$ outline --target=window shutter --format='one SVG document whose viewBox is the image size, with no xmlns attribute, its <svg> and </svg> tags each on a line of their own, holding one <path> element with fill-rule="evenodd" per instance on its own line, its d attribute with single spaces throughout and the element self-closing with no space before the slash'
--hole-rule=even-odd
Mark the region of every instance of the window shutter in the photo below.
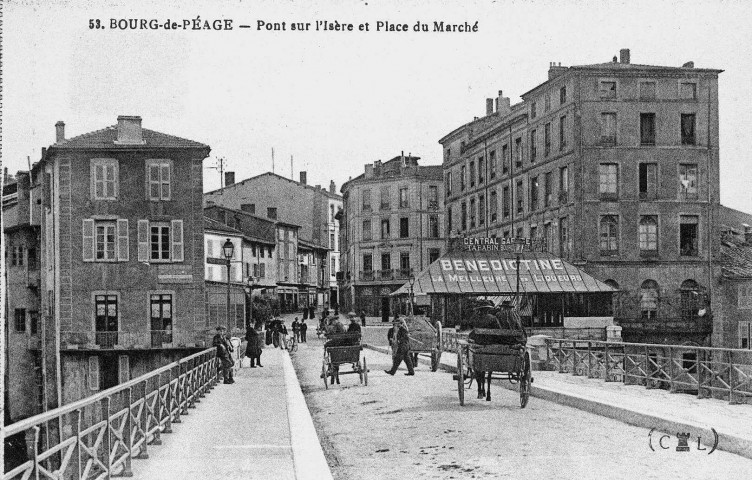
<svg viewBox="0 0 752 480">
<path fill-rule="evenodd" d="M 127 383 L 130 379 L 130 374 L 129 359 L 128 355 L 119 355 L 119 384 Z"/>
<path fill-rule="evenodd" d="M 94 252 L 95 248 L 94 235 L 94 219 L 83 219 L 83 261 L 94 261 Z"/>
<path fill-rule="evenodd" d="M 89 356 L 88 359 L 88 385 L 89 389 L 93 391 L 97 391 L 100 389 L 99 360 L 98 356 Z"/>
<path fill-rule="evenodd" d="M 149 220 L 138 220 L 138 229 L 137 233 L 138 249 L 138 262 L 147 262 L 149 258 L 149 237 L 148 233 L 149 229 Z"/>
<path fill-rule="evenodd" d="M 129 240 L 128 219 L 117 219 L 117 232 L 118 260 L 127 262 L 129 259 Z"/>
<path fill-rule="evenodd" d="M 183 220 L 172 220 L 171 223 L 172 248 L 171 257 L 173 262 L 184 262 L 183 241 Z"/>
</svg>

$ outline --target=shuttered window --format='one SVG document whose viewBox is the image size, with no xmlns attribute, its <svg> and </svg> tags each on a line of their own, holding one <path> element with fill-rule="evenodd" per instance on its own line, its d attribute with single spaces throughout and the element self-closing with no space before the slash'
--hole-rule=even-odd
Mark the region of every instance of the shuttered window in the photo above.
<svg viewBox="0 0 752 480">
<path fill-rule="evenodd" d="M 89 390 L 94 391 L 98 391 L 100 388 L 100 372 L 99 357 L 95 356 L 89 356 L 88 359 L 88 368 L 87 381 Z"/>
<path fill-rule="evenodd" d="M 84 219 L 82 226 L 82 252 L 83 260 L 89 262 L 104 262 L 129 261 L 129 232 L 127 219 L 105 220 Z"/>
<path fill-rule="evenodd" d="M 164 222 L 153 222 L 151 223 L 147 220 L 138 220 L 138 258 L 140 262 L 147 262 L 151 261 L 162 262 L 184 262 L 184 239 L 183 220 L 173 220 L 168 223 Z"/>
<path fill-rule="evenodd" d="M 161 200 L 171 200 L 171 162 L 168 160 L 147 160 L 146 167 L 146 176 L 147 184 L 146 186 L 148 199 L 154 201 Z"/>
</svg>

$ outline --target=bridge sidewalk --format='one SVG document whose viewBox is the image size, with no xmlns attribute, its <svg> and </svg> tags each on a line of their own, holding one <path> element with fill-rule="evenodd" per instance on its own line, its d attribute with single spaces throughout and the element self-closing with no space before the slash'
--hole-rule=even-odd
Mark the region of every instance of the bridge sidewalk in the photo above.
<svg viewBox="0 0 752 480">
<path fill-rule="evenodd" d="M 532 396 L 562 404 L 637 426 L 646 428 L 646 438 L 650 429 L 675 435 L 679 432 L 689 432 L 696 446 L 698 435 L 708 448 L 713 446 L 714 440 L 713 428 L 718 434 L 719 440 L 717 448 L 752 459 L 752 404 L 732 405 L 721 399 L 699 399 L 693 395 L 681 393 L 672 393 L 659 389 L 648 389 L 643 386 L 628 385 L 564 373 L 545 371 L 533 371 Z M 441 359 L 441 368 L 456 373 L 456 353 L 443 351 Z M 502 386 L 517 391 L 517 386 L 503 380 Z M 420 364 L 430 365 L 430 358 L 421 354 Z M 388 347 L 369 345 L 374 350 L 388 352 Z"/>
<path fill-rule="evenodd" d="M 135 479 L 252 479 L 331 480 L 332 476 L 323 453 L 289 356 L 283 350 L 266 348 L 262 356 L 263 368 L 242 368 L 235 377 L 236 383 L 232 385 L 219 384 L 178 424 L 173 425 L 174 434 L 162 434 L 163 445 L 149 449 L 149 460 L 132 462 Z"/>
</svg>

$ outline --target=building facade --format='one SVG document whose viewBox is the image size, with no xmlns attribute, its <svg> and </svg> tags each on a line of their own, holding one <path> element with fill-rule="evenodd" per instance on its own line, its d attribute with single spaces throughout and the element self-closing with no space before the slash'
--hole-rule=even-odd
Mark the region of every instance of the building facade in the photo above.
<svg viewBox="0 0 752 480">
<path fill-rule="evenodd" d="M 300 172 L 300 182 L 269 172 L 234 183 L 234 173 L 228 172 L 226 176 L 225 187 L 205 194 L 206 205 L 215 205 L 243 211 L 275 221 L 288 223 L 299 227 L 297 234 L 305 241 L 328 249 L 327 264 L 329 288 L 324 303 L 337 303 L 337 286 L 335 273 L 340 264 L 339 241 L 339 221 L 335 217 L 342 208 L 342 197 L 337 194 L 334 182 L 330 182 L 329 189 L 307 185 L 307 172 Z M 291 268 L 280 259 L 282 270 L 295 268 L 294 256 L 286 259 L 292 264 Z M 295 274 L 288 273 L 279 277 L 287 276 L 289 281 Z M 292 299 L 293 292 L 285 293 Z"/>
<path fill-rule="evenodd" d="M 39 260 L 38 321 L 30 320 L 28 330 L 38 332 L 28 346 L 40 358 L 42 410 L 72 402 L 152 370 L 205 346 L 208 334 L 204 301 L 204 270 L 202 196 L 202 162 L 211 149 L 204 144 L 141 128 L 141 117 L 120 116 L 116 125 L 66 140 L 63 122 L 56 124 L 56 143 L 45 149 L 30 173 L 29 220 L 39 230 L 36 252 Z"/>
<path fill-rule="evenodd" d="M 712 262 L 720 250 L 714 217 L 719 204 L 718 145 L 718 70 L 695 68 L 692 62 L 676 67 L 631 64 L 629 50 L 623 49 L 610 63 L 568 67 L 550 64 L 548 80 L 522 95 L 523 102 L 512 106 L 503 95 L 486 101 L 486 115 L 462 126 L 440 140 L 443 147 L 447 221 L 452 236 L 544 237 L 548 250 L 620 290 L 613 313 L 626 341 L 709 344 L 712 327 L 709 305 L 718 273 Z"/>
<path fill-rule="evenodd" d="M 444 212 L 444 198 L 441 166 L 419 166 L 417 157 L 400 155 L 386 162 L 378 161 L 365 167 L 365 173 L 342 185 L 344 208 L 341 218 L 342 271 L 341 296 L 344 310 L 364 311 L 369 316 L 387 316 L 399 307 L 388 295 L 409 281 L 410 277 L 423 270 L 446 251 Z"/>
<path fill-rule="evenodd" d="M 299 235 L 300 226 L 260 217 L 245 210 L 237 210 L 216 205 L 210 205 L 205 208 L 206 216 L 241 232 L 244 236 L 245 245 L 250 245 L 250 253 L 244 250 L 244 258 L 251 258 L 251 263 L 244 275 L 246 284 L 250 284 L 261 293 L 276 294 L 282 312 L 293 312 L 309 306 L 321 306 L 329 301 L 329 265 L 326 261 L 330 252 L 327 247 L 303 240 Z"/>
</svg>

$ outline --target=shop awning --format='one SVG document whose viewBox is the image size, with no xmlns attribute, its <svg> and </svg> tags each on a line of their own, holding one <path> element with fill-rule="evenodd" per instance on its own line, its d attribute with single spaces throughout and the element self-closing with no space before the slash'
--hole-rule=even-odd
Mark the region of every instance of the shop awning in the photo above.
<svg viewBox="0 0 752 480">
<path fill-rule="evenodd" d="M 414 295 L 433 294 L 502 295 L 515 293 L 517 288 L 517 275 L 519 271 L 519 293 L 604 292 L 612 292 L 616 290 L 569 263 L 548 253 L 528 252 L 516 253 L 492 251 L 455 251 L 446 254 L 434 262 L 417 276 L 413 288 Z M 403 295 L 411 293 L 409 281 L 391 295 Z M 519 257 L 519 270 L 516 265 Z"/>
</svg>

